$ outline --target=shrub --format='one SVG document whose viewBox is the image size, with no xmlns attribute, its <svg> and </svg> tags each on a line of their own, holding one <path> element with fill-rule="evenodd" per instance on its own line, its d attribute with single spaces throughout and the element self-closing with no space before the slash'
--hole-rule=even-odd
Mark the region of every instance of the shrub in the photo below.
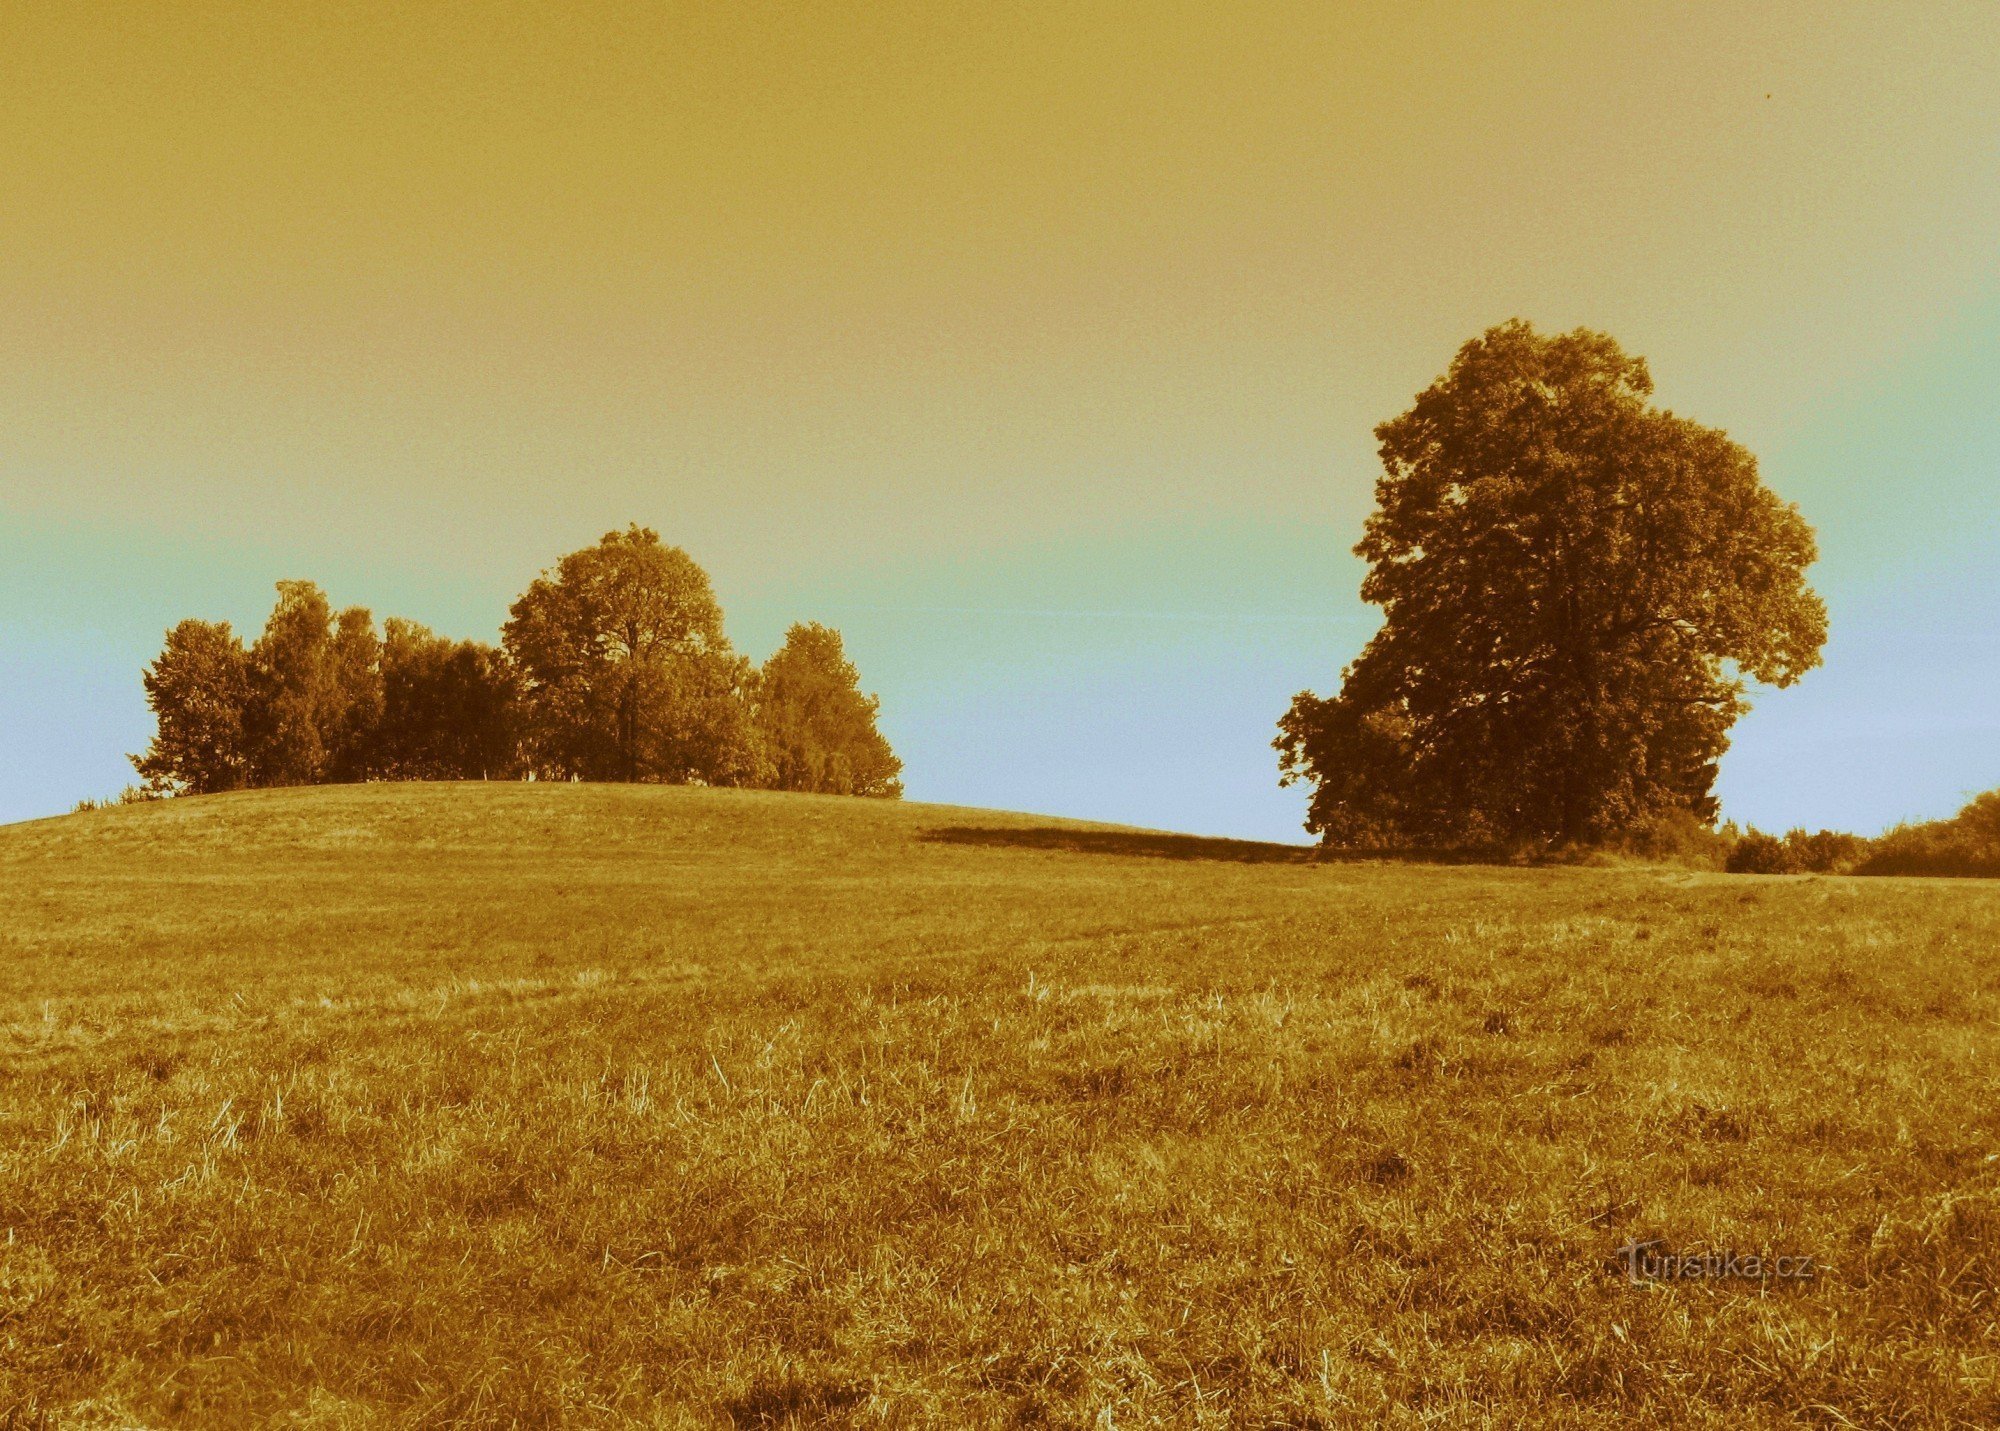
<svg viewBox="0 0 2000 1431">
<path fill-rule="evenodd" d="M 1737 838 L 1733 825 L 1717 829 L 1692 811 L 1669 812 L 1627 831 L 1613 847 L 1619 852 L 1644 859 L 1704 870 L 1724 870 Z"/>
<path fill-rule="evenodd" d="M 1843 873 L 1852 870 L 1867 852 L 1869 841 L 1852 834 L 1823 829 L 1810 835 L 1802 830 L 1793 830 L 1786 835 L 1786 843 L 1803 871 L 1817 873 Z"/>
<path fill-rule="evenodd" d="M 71 813 L 82 813 L 110 808 L 119 805 L 126 805 L 150 802 L 164 797 L 160 793 L 137 786 L 127 785 L 117 796 L 103 799 L 85 798 L 78 800 Z"/>
<path fill-rule="evenodd" d="M 1868 841 L 1851 834 L 1823 829 L 1814 833 L 1795 828 L 1781 838 L 1752 828 L 1736 842 L 1725 865 L 1727 872 L 1765 874 L 1844 873 L 1854 869 L 1869 848 Z"/>
<path fill-rule="evenodd" d="M 1979 795 L 1949 820 L 1899 825 L 1873 842 L 1856 872 L 1874 875 L 1927 875 L 1973 877 L 2000 877 L 2000 790 Z"/>
<path fill-rule="evenodd" d="M 1727 857 L 1725 868 L 1729 873 L 1775 874 L 1798 873 L 1794 857 L 1785 840 L 1752 828 L 1739 839 Z"/>
</svg>

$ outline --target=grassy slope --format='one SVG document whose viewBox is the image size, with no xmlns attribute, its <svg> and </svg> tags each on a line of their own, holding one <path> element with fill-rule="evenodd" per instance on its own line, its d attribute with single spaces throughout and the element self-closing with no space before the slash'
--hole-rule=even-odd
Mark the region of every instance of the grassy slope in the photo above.
<svg viewBox="0 0 2000 1431">
<path fill-rule="evenodd" d="M 1180 842 L 986 812 L 734 792 L 498 785 L 269 792 L 97 812 L 0 830 L 0 1419 L 315 1424 L 804 1420 L 1303 1424 L 1412 1419 L 1999 1424 L 2000 891 L 1987 884 L 1313 864 L 1275 848 Z M 1814 1253 L 1816 1283 L 1625 1286 L 1605 1260 L 1632 1235 L 1693 1247 Z"/>
</svg>

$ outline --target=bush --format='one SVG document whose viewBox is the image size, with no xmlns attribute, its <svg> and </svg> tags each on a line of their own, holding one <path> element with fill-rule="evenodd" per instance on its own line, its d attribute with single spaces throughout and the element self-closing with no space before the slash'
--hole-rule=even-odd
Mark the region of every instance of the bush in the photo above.
<svg viewBox="0 0 2000 1431">
<path fill-rule="evenodd" d="M 1752 828 L 1736 842 L 1725 865 L 1727 872 L 1762 874 L 1840 873 L 1852 871 L 1868 850 L 1868 841 L 1851 834 L 1826 830 L 1811 833 L 1795 828 L 1781 838 Z"/>
<path fill-rule="evenodd" d="M 71 812 L 80 813 L 111 808 L 115 806 L 150 802 L 164 797 L 159 793 L 136 786 L 128 785 L 117 796 L 100 800 L 87 797 L 78 801 Z"/>
<path fill-rule="evenodd" d="M 1627 831 L 1615 845 L 1617 852 L 1643 859 L 1705 870 L 1724 869 L 1736 842 L 1734 826 L 1726 826 L 1719 830 L 1690 811 L 1673 811 Z"/>
<path fill-rule="evenodd" d="M 1899 825 L 1873 842 L 1857 872 L 1874 875 L 1926 875 L 1972 877 L 2000 877 L 2000 790 L 1979 795 L 1949 820 Z"/>
<path fill-rule="evenodd" d="M 1729 873 L 1774 874 L 1798 873 L 1785 840 L 1752 828 L 1739 839 L 1727 857 L 1725 868 Z"/>
<path fill-rule="evenodd" d="M 1843 873 L 1851 871 L 1866 854 L 1870 842 L 1852 834 L 1823 829 L 1810 835 L 1800 829 L 1789 832 L 1786 837 L 1786 846 L 1794 852 L 1802 871 L 1816 873 Z"/>
</svg>

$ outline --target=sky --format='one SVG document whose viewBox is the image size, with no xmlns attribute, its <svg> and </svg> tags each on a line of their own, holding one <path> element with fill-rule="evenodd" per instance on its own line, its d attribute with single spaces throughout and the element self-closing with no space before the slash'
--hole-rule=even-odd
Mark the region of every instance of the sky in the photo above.
<svg viewBox="0 0 2000 1431">
<path fill-rule="evenodd" d="M 1375 626 L 1351 549 L 1373 500 L 1373 425 L 1404 410 L 1468 338 L 1507 318 L 1603 329 L 1649 360 L 1663 406 L 1730 431 L 1818 530 L 1832 633 L 1821 670 L 1757 700 L 1722 767 L 1724 814 L 1748 824 L 1856 829 L 1943 815 L 2000 780 L 2000 16 L 1991 0 L 1796 4 L 897 3 L 101 3 L 14 0 L 0 9 L 0 822 L 116 793 L 150 734 L 140 669 L 184 615 L 260 627 L 279 578 L 317 579 L 336 601 L 491 640 L 520 589 L 562 553 L 636 520 L 709 569 L 738 647 L 761 659 L 796 619 L 840 627 L 918 798 L 1271 839 L 1301 839 L 1302 793 L 1276 787 L 1273 724 L 1297 690 L 1329 692 Z"/>
</svg>

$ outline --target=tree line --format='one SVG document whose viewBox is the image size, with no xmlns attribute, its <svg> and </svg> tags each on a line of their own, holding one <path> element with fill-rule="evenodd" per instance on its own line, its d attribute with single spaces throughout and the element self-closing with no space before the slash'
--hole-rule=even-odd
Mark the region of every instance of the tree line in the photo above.
<svg viewBox="0 0 2000 1431">
<path fill-rule="evenodd" d="M 1516 319 L 1472 339 L 1408 411 L 1376 428 L 1382 468 L 1357 554 L 1369 564 L 1360 592 L 1384 617 L 1330 698 L 1302 691 L 1278 723 L 1280 781 L 1312 786 L 1306 826 L 1331 847 L 1533 852 L 1611 848 L 1752 872 L 1808 870 L 2000 872 L 2000 794 L 1984 797 L 1952 820 L 1902 828 L 1872 842 L 1827 831 L 1772 836 L 1721 825 L 1713 785 L 1751 681 L 1786 688 L 1820 663 L 1828 613 L 1804 577 L 1817 554 L 1813 528 L 1762 483 L 1755 457 L 1725 433 L 1654 406 L 1647 363 L 1587 328 L 1549 336 Z M 499 647 L 443 638 L 414 623 L 333 609 L 311 582 L 284 582 L 265 630 L 247 647 L 223 622 L 177 625 L 144 680 L 159 731 L 136 765 L 152 795 L 367 779 L 539 778 L 690 783 L 897 796 L 900 767 L 833 629 L 798 624 L 761 669 L 731 650 L 708 576 L 687 554 L 636 525 L 562 558 L 514 603 Z"/>
<path fill-rule="evenodd" d="M 157 729 L 147 751 L 132 758 L 148 795 L 201 794 L 248 788 L 378 780 L 561 779 L 739 786 L 894 798 L 901 795 L 901 763 L 877 728 L 878 698 L 863 694 L 838 632 L 815 622 L 792 625 L 781 647 L 759 668 L 730 647 L 709 577 L 687 553 L 636 525 L 562 558 L 513 603 L 499 646 L 439 636 L 418 623 L 390 617 L 379 628 L 366 608 L 335 609 L 311 581 L 284 581 L 263 631 L 247 645 L 226 623 L 187 619 L 173 627 L 143 681 Z"/>
</svg>

